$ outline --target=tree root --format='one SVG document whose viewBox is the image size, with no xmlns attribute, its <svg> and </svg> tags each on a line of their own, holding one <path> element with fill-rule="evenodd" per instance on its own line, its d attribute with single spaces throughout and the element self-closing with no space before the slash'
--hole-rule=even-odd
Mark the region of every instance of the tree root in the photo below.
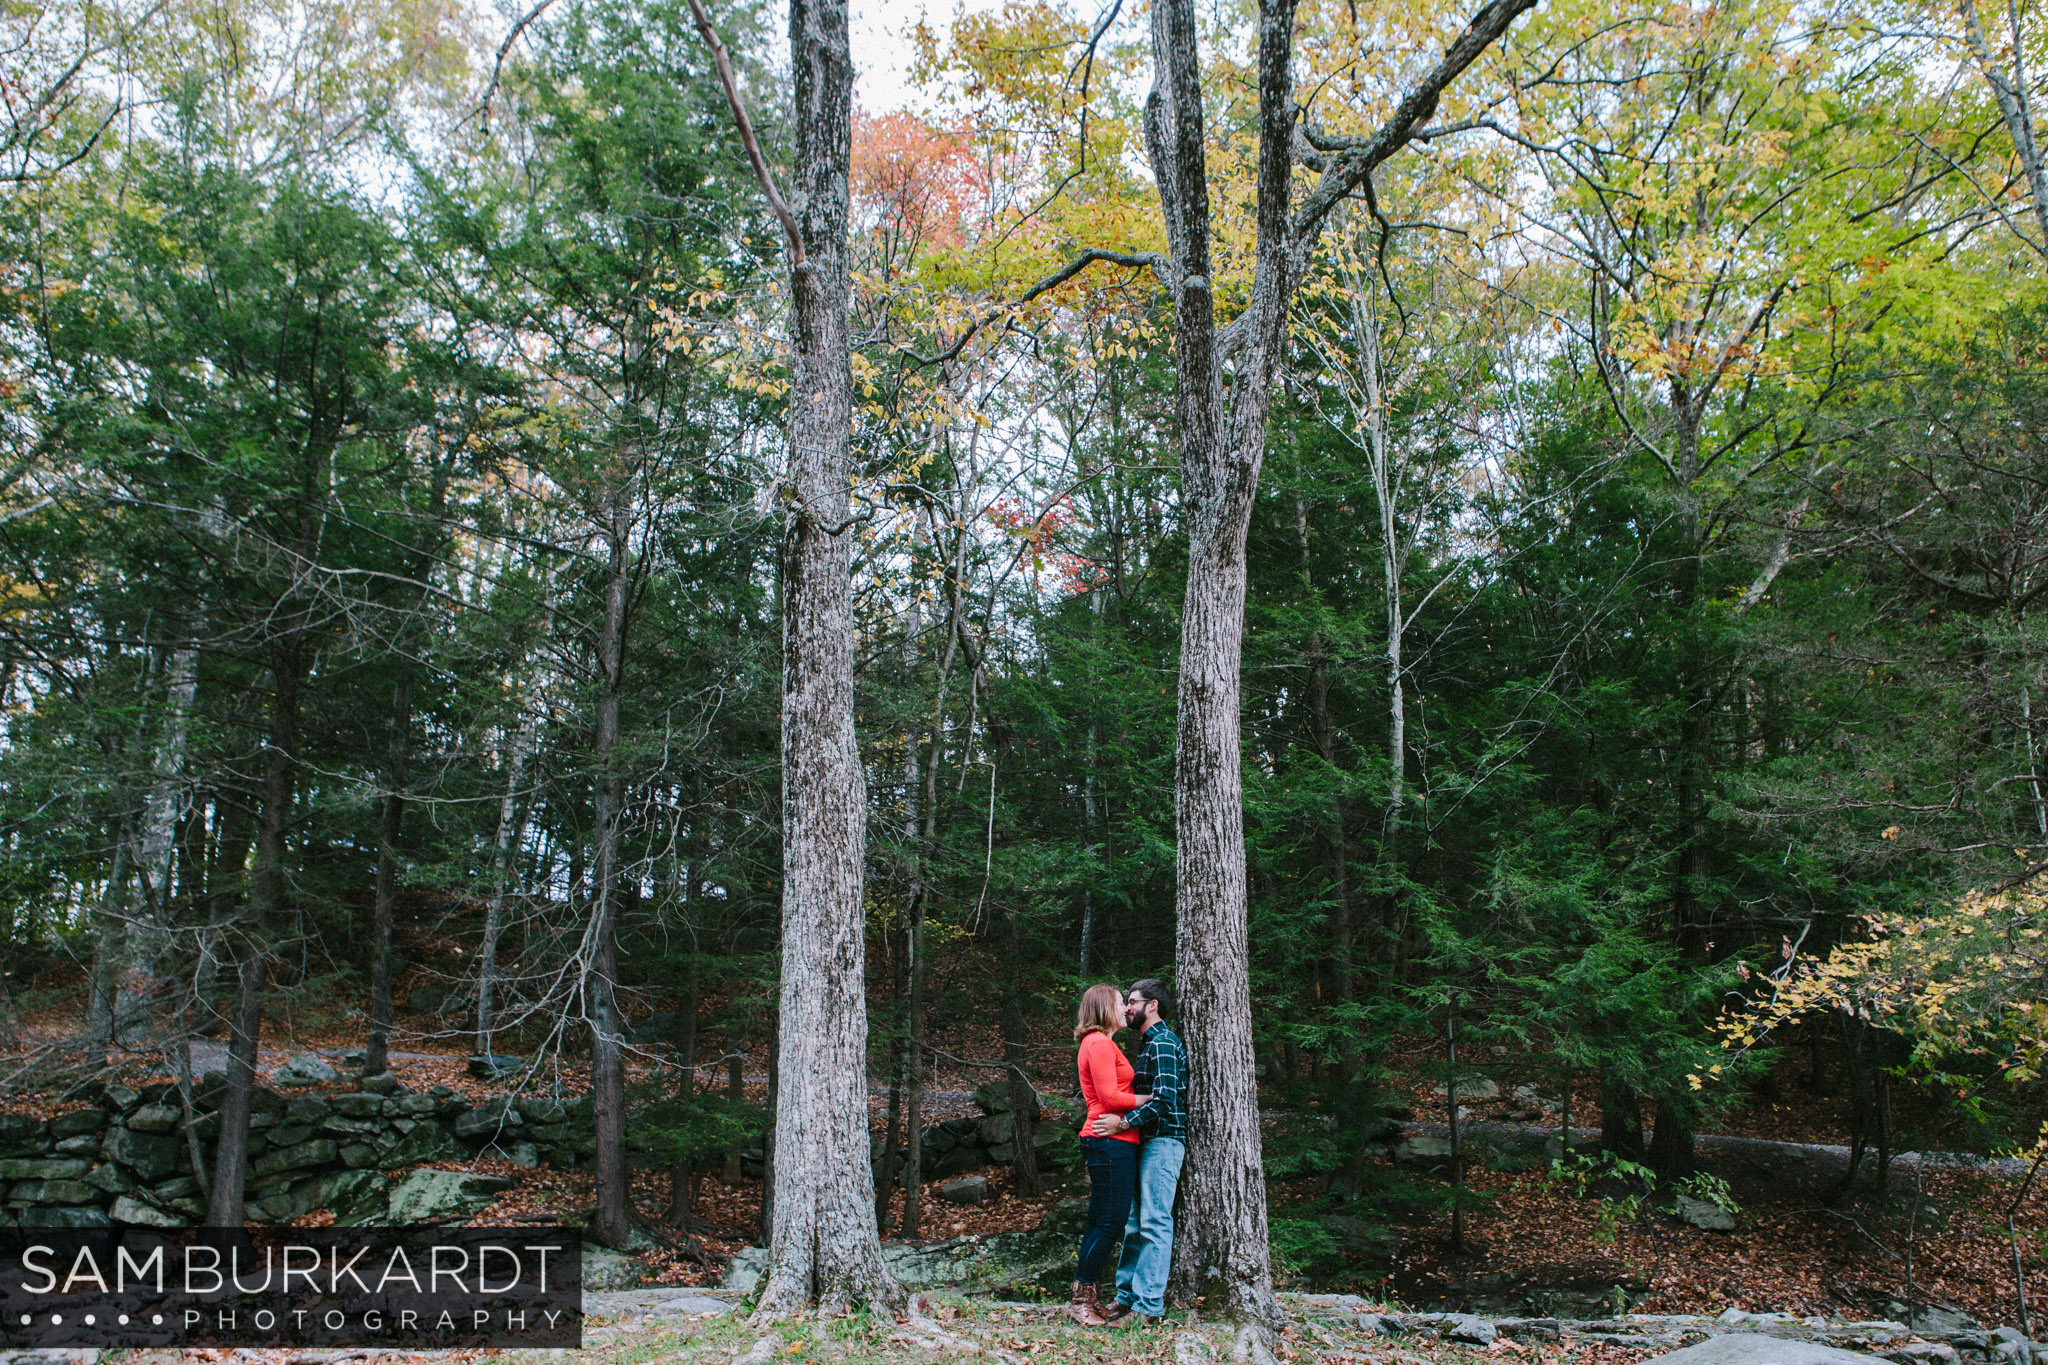
<svg viewBox="0 0 2048 1365">
<path fill-rule="evenodd" d="M 929 1300 L 924 1294 L 916 1294 L 907 1299 L 899 1330 L 888 1337 L 891 1342 L 918 1347 L 947 1356 L 986 1356 L 1005 1365 L 1027 1365 L 1023 1358 L 965 1336 L 954 1333 L 941 1326 L 931 1312 Z"/>
<path fill-rule="evenodd" d="M 1261 1322 L 1246 1322 L 1239 1326 L 1231 1351 L 1231 1360 L 1242 1365 L 1279 1365 L 1273 1347 L 1277 1338 L 1272 1329 Z"/>
<path fill-rule="evenodd" d="M 766 1365 L 776 1357 L 782 1343 L 779 1338 L 771 1333 L 760 1338 L 745 1352 L 734 1357 L 730 1365 Z"/>
<path fill-rule="evenodd" d="M 700 1239 L 687 1230 L 669 1229 L 670 1236 L 678 1255 L 689 1259 L 704 1267 L 714 1266 L 714 1259 Z"/>
<path fill-rule="evenodd" d="M 1230 1344 L 1228 1359 L 1234 1365 L 1280 1365 L 1273 1349 L 1276 1337 L 1271 1328 L 1259 1322 L 1247 1322 L 1238 1326 Z M 1191 1324 L 1176 1334 L 1173 1346 L 1174 1365 L 1214 1365 L 1219 1359 L 1218 1345 L 1212 1337 Z"/>
</svg>

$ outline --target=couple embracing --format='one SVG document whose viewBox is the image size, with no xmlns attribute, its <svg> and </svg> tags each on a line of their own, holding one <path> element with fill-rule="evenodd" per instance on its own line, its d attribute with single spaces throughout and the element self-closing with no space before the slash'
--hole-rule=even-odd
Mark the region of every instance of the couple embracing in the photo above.
<svg viewBox="0 0 2048 1365">
<path fill-rule="evenodd" d="M 1172 994 L 1161 981 L 1149 978 L 1134 983 L 1126 994 L 1110 984 L 1092 986 L 1083 994 L 1075 1029 L 1080 1085 L 1088 1110 L 1079 1141 L 1091 1181 L 1087 1222 L 1066 1313 L 1085 1326 L 1104 1326 L 1135 1314 L 1155 1322 L 1164 1315 L 1164 1292 L 1171 1263 L 1174 1203 L 1184 1158 L 1186 1054 L 1180 1039 L 1161 1017 L 1172 1012 Z M 1123 1243 L 1113 1303 L 1101 1304 L 1097 1287 L 1108 1257 L 1120 1237 Z M 1134 1066 L 1113 1040 L 1118 1029 L 1127 1026 L 1141 1031 L 1142 1047 Z"/>
</svg>

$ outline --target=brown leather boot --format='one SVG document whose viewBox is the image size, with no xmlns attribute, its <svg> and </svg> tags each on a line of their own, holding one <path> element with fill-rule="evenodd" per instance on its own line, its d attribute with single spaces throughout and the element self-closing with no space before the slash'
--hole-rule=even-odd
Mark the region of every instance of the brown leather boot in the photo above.
<svg viewBox="0 0 2048 1365">
<path fill-rule="evenodd" d="M 1106 1325 L 1114 1325 L 1132 1314 L 1133 1307 L 1119 1299 L 1107 1305 L 1100 1305 L 1098 1291 L 1098 1307 Z"/>
<path fill-rule="evenodd" d="M 1071 1283 L 1069 1300 L 1065 1307 L 1066 1314 L 1076 1322 L 1087 1327 L 1100 1327 L 1106 1325 L 1106 1321 L 1099 1310 L 1097 1285 L 1078 1280 Z"/>
</svg>

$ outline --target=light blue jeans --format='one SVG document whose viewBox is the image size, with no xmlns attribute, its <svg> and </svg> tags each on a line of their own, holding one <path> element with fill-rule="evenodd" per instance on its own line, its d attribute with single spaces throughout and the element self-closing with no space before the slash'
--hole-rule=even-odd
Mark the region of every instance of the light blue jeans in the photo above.
<svg viewBox="0 0 2048 1365">
<path fill-rule="evenodd" d="M 1157 1316 L 1164 1314 L 1164 1293 L 1170 1272 L 1174 1229 L 1173 1207 L 1186 1151 L 1182 1139 L 1146 1138 L 1140 1149 L 1137 1196 L 1127 1223 L 1117 1273 L 1117 1299 L 1142 1314 Z"/>
</svg>

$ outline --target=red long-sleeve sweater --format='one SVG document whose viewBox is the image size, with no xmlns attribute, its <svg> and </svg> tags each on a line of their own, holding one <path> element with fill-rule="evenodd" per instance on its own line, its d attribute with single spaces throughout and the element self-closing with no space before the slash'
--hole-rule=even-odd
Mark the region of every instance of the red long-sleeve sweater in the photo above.
<svg viewBox="0 0 2048 1365">
<path fill-rule="evenodd" d="M 1109 1036 L 1100 1032 L 1091 1032 L 1081 1040 L 1078 1056 L 1078 1069 L 1082 1093 L 1087 1105 L 1087 1115 L 1081 1128 L 1082 1136 L 1090 1136 L 1093 1121 L 1107 1113 L 1124 1114 L 1138 1107 L 1144 1101 L 1131 1090 L 1134 1073 L 1131 1065 Z M 1115 1134 L 1117 1140 L 1139 1143 L 1141 1137 L 1135 1130 Z"/>
</svg>

